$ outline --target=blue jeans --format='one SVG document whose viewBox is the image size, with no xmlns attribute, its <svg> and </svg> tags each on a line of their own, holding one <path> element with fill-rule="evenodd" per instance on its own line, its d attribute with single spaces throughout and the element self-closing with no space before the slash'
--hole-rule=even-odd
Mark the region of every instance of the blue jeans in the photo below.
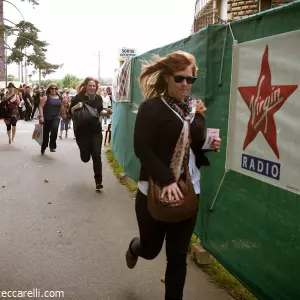
<svg viewBox="0 0 300 300">
<path fill-rule="evenodd" d="M 67 132 L 69 125 L 69 121 L 67 120 L 61 120 L 60 125 L 60 129 L 62 130 L 66 130 Z"/>
</svg>

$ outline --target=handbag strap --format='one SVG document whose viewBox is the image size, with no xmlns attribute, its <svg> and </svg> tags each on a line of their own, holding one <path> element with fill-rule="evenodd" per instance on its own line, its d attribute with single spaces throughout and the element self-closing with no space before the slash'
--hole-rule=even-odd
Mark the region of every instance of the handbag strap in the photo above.
<svg viewBox="0 0 300 300">
<path fill-rule="evenodd" d="M 16 96 L 14 93 L 12 96 L 4 100 L 5 102 L 9 102 L 14 96 Z"/>
</svg>

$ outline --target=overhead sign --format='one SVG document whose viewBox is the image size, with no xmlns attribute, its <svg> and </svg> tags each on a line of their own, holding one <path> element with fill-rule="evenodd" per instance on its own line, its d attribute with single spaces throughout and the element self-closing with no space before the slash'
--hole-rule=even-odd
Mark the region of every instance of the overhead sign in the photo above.
<svg viewBox="0 0 300 300">
<path fill-rule="evenodd" d="M 119 49 L 119 61 L 124 61 L 124 60 L 132 58 L 136 56 L 136 49 L 132 48 L 128 48 L 122 47 L 124 48 Z"/>
<path fill-rule="evenodd" d="M 300 44 L 300 30 L 295 31 L 235 45 L 233 51 L 232 79 L 231 92 L 226 167 L 229 169 L 293 192 L 300 194 L 300 167 L 299 150 L 300 138 L 299 134 L 300 122 L 300 58 L 299 54 Z"/>
</svg>

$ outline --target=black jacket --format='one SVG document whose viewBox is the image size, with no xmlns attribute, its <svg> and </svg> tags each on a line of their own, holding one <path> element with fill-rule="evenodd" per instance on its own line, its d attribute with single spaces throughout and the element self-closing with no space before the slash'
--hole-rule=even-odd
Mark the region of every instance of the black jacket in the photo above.
<svg viewBox="0 0 300 300">
<path fill-rule="evenodd" d="M 173 111 L 159 98 L 154 98 L 145 101 L 140 105 L 136 120 L 134 134 L 134 150 L 141 163 L 140 181 L 148 181 L 149 174 L 161 187 L 174 183 L 175 179 L 169 168 L 174 150 L 183 127 L 183 123 Z M 191 146 L 196 158 L 196 164 L 199 169 L 203 165 L 209 165 L 209 162 L 204 153 L 208 151 L 201 150 L 205 140 L 205 120 L 203 116 L 197 113 L 191 125 L 191 137 L 192 141 Z"/>
<path fill-rule="evenodd" d="M 103 101 L 101 96 L 100 95 L 96 95 L 94 100 L 89 100 L 88 96 L 82 93 L 79 93 L 72 99 L 69 111 L 71 115 L 71 108 L 76 105 L 80 102 L 83 102 L 87 104 L 96 109 L 97 109 L 98 113 L 100 114 L 103 109 Z M 96 123 L 91 125 L 87 123 L 87 126 L 82 126 L 78 128 L 77 133 L 78 135 L 81 131 L 83 134 L 92 133 L 102 133 L 102 127 L 100 121 Z"/>
<path fill-rule="evenodd" d="M 40 91 L 36 91 L 33 97 L 33 101 L 35 106 L 39 106 L 40 102 L 40 99 L 41 95 Z"/>
</svg>

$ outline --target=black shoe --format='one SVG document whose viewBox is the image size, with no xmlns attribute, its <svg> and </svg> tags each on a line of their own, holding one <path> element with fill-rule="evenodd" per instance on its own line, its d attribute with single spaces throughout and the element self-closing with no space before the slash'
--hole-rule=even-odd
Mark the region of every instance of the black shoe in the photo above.
<svg viewBox="0 0 300 300">
<path fill-rule="evenodd" d="M 99 183 L 97 184 L 96 185 L 96 191 L 101 191 L 99 190 L 103 189 L 103 185 Z"/>
<path fill-rule="evenodd" d="M 45 153 L 46 148 L 45 150 L 45 148 L 41 148 L 41 154 L 44 155 Z"/>
<path fill-rule="evenodd" d="M 132 253 L 131 246 L 135 240 L 139 240 L 139 238 L 138 237 L 134 237 L 130 243 L 130 244 L 126 253 L 126 262 L 127 266 L 129 269 L 133 269 L 136 265 L 138 260 L 138 256 Z"/>
</svg>

